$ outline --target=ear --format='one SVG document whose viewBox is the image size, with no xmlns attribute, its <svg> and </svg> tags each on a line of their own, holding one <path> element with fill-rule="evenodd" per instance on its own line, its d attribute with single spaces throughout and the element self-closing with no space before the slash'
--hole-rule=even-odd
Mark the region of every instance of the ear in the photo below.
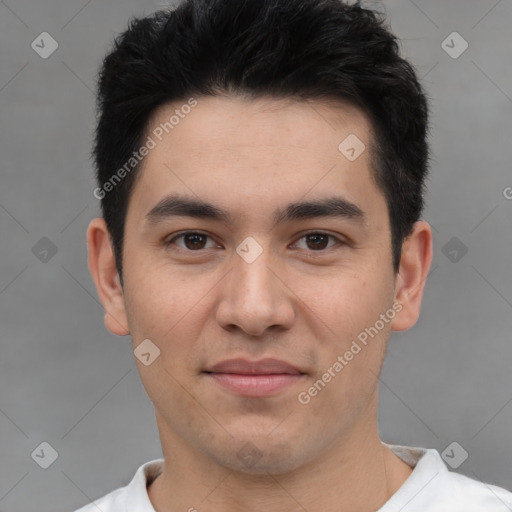
<svg viewBox="0 0 512 512">
<path fill-rule="evenodd" d="M 129 331 L 125 306 L 123 289 L 121 285 L 117 269 L 109 231 L 103 218 L 95 218 L 90 223 L 87 231 L 88 259 L 89 270 L 95 283 L 99 298 L 105 310 L 105 327 L 114 334 L 121 336 L 128 335 Z"/>
<path fill-rule="evenodd" d="M 411 328 L 416 322 L 419 316 L 421 304 L 425 283 L 432 260 L 432 231 L 430 225 L 424 221 L 419 221 L 414 224 L 413 232 L 404 240 L 401 256 L 400 267 L 395 279 L 395 303 L 401 304 L 401 309 L 390 324 L 393 331 L 402 331 Z"/>
</svg>

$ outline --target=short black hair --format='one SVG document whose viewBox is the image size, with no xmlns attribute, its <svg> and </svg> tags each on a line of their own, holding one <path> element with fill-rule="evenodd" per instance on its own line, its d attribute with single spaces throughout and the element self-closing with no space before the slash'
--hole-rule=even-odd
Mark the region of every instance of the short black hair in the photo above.
<svg viewBox="0 0 512 512">
<path fill-rule="evenodd" d="M 304 100 L 339 99 L 359 107 L 368 117 L 372 126 L 371 154 L 373 177 L 386 198 L 390 221 L 393 269 L 398 272 L 403 241 L 411 232 L 423 209 L 425 179 L 428 173 L 428 104 L 426 95 L 411 64 L 401 57 L 398 40 L 387 27 L 382 13 L 338 0 L 184 0 L 175 7 L 158 11 L 147 17 L 131 19 L 127 30 L 116 38 L 112 50 L 104 59 L 98 81 L 98 101 L 99 119 L 95 136 L 94 155 L 98 185 L 94 195 L 101 199 L 102 213 L 110 233 L 121 283 L 124 230 L 128 201 L 140 167 L 132 155 L 144 142 L 149 121 L 158 108 L 171 102 L 204 96 L 231 94 Z"/>
</svg>

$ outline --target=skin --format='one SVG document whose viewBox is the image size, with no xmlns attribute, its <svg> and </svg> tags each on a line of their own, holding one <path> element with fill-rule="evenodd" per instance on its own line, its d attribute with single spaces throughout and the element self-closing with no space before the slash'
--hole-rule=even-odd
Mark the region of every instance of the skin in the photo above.
<svg viewBox="0 0 512 512">
<path fill-rule="evenodd" d="M 160 355 L 149 367 L 136 360 L 143 385 L 153 403 L 165 461 L 164 470 L 147 491 L 156 511 L 190 510 L 288 512 L 304 508 L 310 512 L 374 512 L 393 495 L 413 471 L 380 442 L 377 422 L 378 380 L 390 332 L 409 329 L 418 319 L 424 285 L 432 258 L 432 232 L 426 221 L 417 222 L 411 235 L 404 242 L 399 273 L 393 272 L 389 221 L 384 195 L 374 182 L 370 169 L 371 124 L 359 109 L 342 103 L 232 97 L 199 97 L 197 106 L 145 157 L 141 173 L 130 198 L 126 219 L 123 264 L 124 287 L 120 283 L 106 226 L 102 218 L 93 219 L 88 230 L 89 266 L 105 311 L 105 324 L 112 333 L 132 336 L 134 349 L 147 337 L 160 349 Z M 270 397 L 245 397 L 220 387 L 203 372 L 208 366 L 237 356 L 252 360 L 272 357 L 287 361 L 305 373 L 296 383 Z M 364 211 L 364 220 L 321 217 L 273 225 L 273 211 L 292 202 L 333 196 L 342 196 Z M 172 192 L 208 201 L 233 214 L 233 224 L 207 219 L 171 217 L 152 224 L 145 216 L 160 200 Z M 311 387 L 363 331 L 378 320 L 396 302 L 403 308 L 306 406 L 296 396 Z M 354 162 L 346 159 L 337 147 L 349 134 L 355 134 L 368 148 Z M 258 241 L 263 253 L 249 264 L 235 250 L 248 235 Z M 148 130 L 167 120 L 182 103 L 162 106 L 153 117 Z M 252 467 L 236 455 L 247 442 L 258 449 L 260 458 Z M 199 249 L 182 238 L 169 243 L 182 230 L 196 230 L 211 237 L 199 239 Z M 320 231 L 335 237 L 319 249 L 303 233 Z"/>
</svg>

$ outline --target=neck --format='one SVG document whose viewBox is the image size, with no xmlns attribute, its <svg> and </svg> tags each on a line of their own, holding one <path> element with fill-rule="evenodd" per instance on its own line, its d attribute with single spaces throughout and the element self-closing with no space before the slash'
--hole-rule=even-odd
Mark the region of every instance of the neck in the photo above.
<svg viewBox="0 0 512 512">
<path fill-rule="evenodd" d="M 291 512 L 300 509 L 310 512 L 374 512 L 384 505 L 411 474 L 412 469 L 400 459 L 388 448 L 382 444 L 376 428 L 362 435 L 353 435 L 329 449 L 316 460 L 289 473 L 276 475 L 255 475 L 232 471 L 199 454 L 178 439 L 160 432 L 165 462 L 163 471 L 148 489 L 149 498 L 157 512 L 169 511 L 226 512 L 231 511 L 257 512 L 264 510 L 271 512 Z"/>
</svg>

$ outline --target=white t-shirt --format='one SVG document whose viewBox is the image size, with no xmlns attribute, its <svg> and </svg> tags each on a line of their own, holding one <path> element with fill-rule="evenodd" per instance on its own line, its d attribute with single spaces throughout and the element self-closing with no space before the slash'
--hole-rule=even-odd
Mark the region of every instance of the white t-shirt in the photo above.
<svg viewBox="0 0 512 512">
<path fill-rule="evenodd" d="M 493 485 L 486 484 L 462 475 L 449 471 L 436 450 L 387 444 L 397 456 L 414 469 L 412 473 L 399 489 L 377 512 L 512 512 L 512 493 Z M 129 484 L 74 512 L 155 512 L 147 493 L 147 485 L 155 479 L 162 469 L 163 458 L 144 463 L 137 471 Z"/>
</svg>

